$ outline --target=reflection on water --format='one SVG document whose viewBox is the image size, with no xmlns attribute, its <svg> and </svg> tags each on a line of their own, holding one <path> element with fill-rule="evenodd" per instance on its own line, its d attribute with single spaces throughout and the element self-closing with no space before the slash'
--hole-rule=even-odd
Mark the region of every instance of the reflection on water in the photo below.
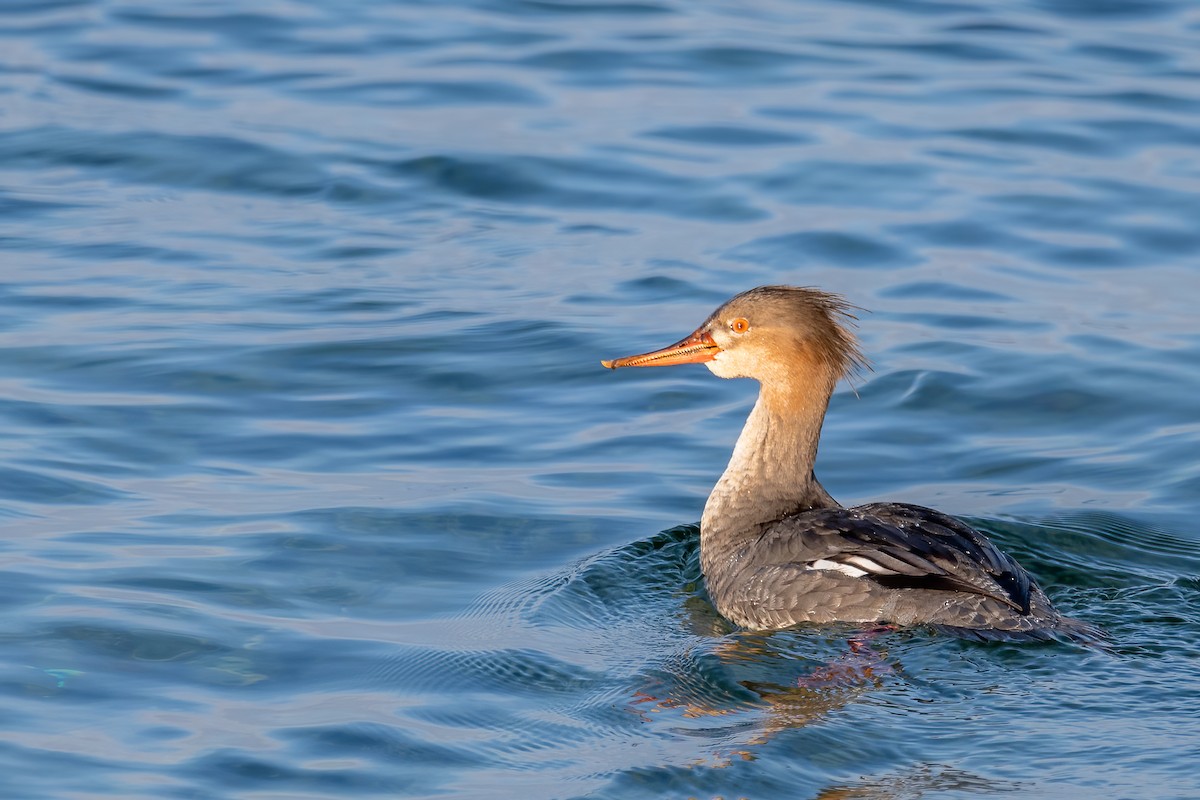
<svg viewBox="0 0 1200 800">
<path fill-rule="evenodd" d="M 994 792 L 1179 800 L 1200 795 L 1187 763 L 1200 714 L 1180 699 L 1197 694 L 1200 591 L 1197 266 L 1200 195 L 1200 11 L 1182 2 L 885 3 L 476 0 L 464 3 L 52 1 L 0 3 L 0 591 L 2 610 L 0 796 L 19 798 L 615 797 L 960 798 Z M 1105 628 L 1109 646 L 964 642 L 917 629 L 860 640 L 855 629 L 801 629 L 762 635 L 730 629 L 705 599 L 696 562 L 696 519 L 750 405 L 754 387 L 687 369 L 615 380 L 596 363 L 634 341 L 670 341 L 726 297 L 756 284 L 816 284 L 862 307 L 860 332 L 875 369 L 834 396 L 818 469 L 842 501 L 907 500 L 967 516 L 1032 571 L 1064 612 Z"/>
<path fill-rule="evenodd" d="M 919 764 L 910 769 L 878 779 L 865 780 L 852 786 L 834 786 L 823 789 L 815 797 L 819 800 L 902 800 L 925 797 L 935 793 L 957 793 L 967 796 L 976 796 L 1002 792 L 1022 791 L 1025 787 L 1021 781 L 1007 781 L 990 779 L 942 765 L 932 764 Z"/>
</svg>

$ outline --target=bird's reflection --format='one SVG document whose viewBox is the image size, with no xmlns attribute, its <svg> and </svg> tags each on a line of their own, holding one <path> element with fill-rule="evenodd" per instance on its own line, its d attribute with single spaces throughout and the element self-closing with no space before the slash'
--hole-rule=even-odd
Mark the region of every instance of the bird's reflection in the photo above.
<svg viewBox="0 0 1200 800">
<path fill-rule="evenodd" d="M 987 777 L 941 764 L 919 763 L 912 767 L 872 778 L 863 779 L 853 784 L 842 784 L 826 787 L 815 796 L 815 800 L 916 800 L 931 792 L 954 792 L 972 796 L 1002 792 L 1014 792 L 1026 788 L 1017 782 Z"/>
<path fill-rule="evenodd" d="M 710 612 L 691 616 L 694 631 L 707 625 L 717 642 L 709 652 L 718 662 L 714 666 L 732 677 L 766 664 L 773 674 L 794 665 L 796 676 L 786 683 L 768 680 L 735 679 L 745 697 L 733 700 L 727 691 L 714 691 L 710 682 L 681 679 L 655 688 L 667 690 L 663 695 L 646 690 L 635 694 L 631 706 L 647 721 L 654 714 L 676 715 L 690 721 L 721 718 L 732 728 L 732 718 L 745 713 L 750 734 L 740 744 L 695 761 L 694 767 L 723 768 L 739 762 L 757 760 L 761 748 L 777 733 L 817 723 L 901 674 L 900 664 L 888 655 L 887 644 L 898 635 L 892 626 L 842 630 L 842 638 L 830 639 L 827 631 L 796 632 L 795 636 L 722 630 L 723 621 Z M 895 771 L 828 786 L 816 793 L 815 800 L 916 800 L 932 792 L 958 791 L 978 795 L 1022 790 L 1020 783 L 978 775 L 942 764 L 920 763 Z M 812 656 L 812 650 L 822 651 L 822 655 Z"/>
<path fill-rule="evenodd" d="M 863 629 L 845 628 L 843 639 L 811 638 L 823 655 L 812 657 L 801 655 L 796 651 L 805 641 L 773 634 L 711 630 L 717 641 L 706 654 L 710 665 L 705 672 L 721 671 L 723 680 L 678 674 L 662 677 L 656 684 L 635 692 L 629 707 L 648 722 L 653 714 L 676 714 L 684 719 L 729 718 L 739 714 L 753 714 L 755 730 L 741 750 L 719 756 L 707 766 L 723 766 L 738 758 L 745 760 L 754 759 L 754 750 L 780 731 L 809 725 L 877 688 L 900 668 L 890 659 L 886 649 L 887 638 L 896 630 L 888 625 Z M 693 629 L 722 621 L 692 617 Z M 793 672 L 787 683 L 772 678 L 782 669 Z M 765 665 L 771 674 L 760 679 L 745 674 L 762 672 Z M 731 692 L 728 679 L 732 678 L 741 692 Z"/>
</svg>

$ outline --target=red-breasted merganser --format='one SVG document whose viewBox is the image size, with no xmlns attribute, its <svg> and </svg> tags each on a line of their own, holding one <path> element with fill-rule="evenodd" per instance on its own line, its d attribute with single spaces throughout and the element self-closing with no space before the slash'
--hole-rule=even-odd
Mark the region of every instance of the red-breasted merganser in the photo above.
<svg viewBox="0 0 1200 800">
<path fill-rule="evenodd" d="M 610 369 L 700 363 L 721 378 L 749 377 L 760 381 L 760 394 L 735 447 L 730 462 L 706 502 L 701 523 L 700 558 L 708 594 L 719 612 L 738 626 L 764 631 L 806 623 L 850 622 L 934 626 L 984 638 L 1051 638 L 1054 634 L 1089 638 L 1091 627 L 1059 614 L 1030 575 L 982 534 L 959 520 L 925 507 L 899 503 L 874 503 L 845 509 L 820 485 L 813 471 L 823 420 L 836 382 L 865 361 L 847 324 L 852 306 L 838 296 L 810 288 L 767 285 L 739 294 L 720 307 L 689 337 L 660 350 L 601 363 Z"/>
</svg>

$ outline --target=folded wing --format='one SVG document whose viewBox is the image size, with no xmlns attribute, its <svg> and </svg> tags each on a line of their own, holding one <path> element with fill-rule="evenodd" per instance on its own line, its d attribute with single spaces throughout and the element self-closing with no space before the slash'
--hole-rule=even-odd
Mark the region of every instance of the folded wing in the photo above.
<svg viewBox="0 0 1200 800">
<path fill-rule="evenodd" d="M 876 503 L 848 509 L 821 509 L 802 512 L 774 523 L 762 535 L 756 546 L 756 559 L 781 564 L 785 563 L 812 570 L 834 570 L 875 582 L 887 588 L 963 592 L 990 597 L 1025 615 L 1029 614 L 1033 580 L 1013 559 L 999 550 L 979 532 L 952 517 L 924 507 L 893 503 Z"/>
</svg>

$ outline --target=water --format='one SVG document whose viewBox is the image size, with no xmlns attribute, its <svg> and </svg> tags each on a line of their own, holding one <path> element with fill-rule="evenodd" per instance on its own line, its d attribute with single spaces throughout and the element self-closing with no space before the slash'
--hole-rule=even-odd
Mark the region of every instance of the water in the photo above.
<svg viewBox="0 0 1200 800">
<path fill-rule="evenodd" d="M 493 0 L 453 3 L 18 1 L 0 5 L 0 559 L 4 646 L 0 651 L 0 795 L 15 798 L 734 798 L 1199 797 L 1200 536 L 1194 523 L 1200 491 L 1200 274 L 1200 8 L 1185 2 L 882 3 Z M 818 469 L 825 485 L 846 504 L 887 498 L 936 506 L 981 526 L 1039 576 L 1063 611 L 1108 628 L 1112 647 L 972 644 L 913 630 L 879 638 L 870 677 L 813 690 L 796 679 L 851 658 L 848 628 L 755 634 L 730 630 L 699 588 L 695 522 L 753 398 L 753 384 L 716 380 L 700 367 L 607 373 L 598 360 L 675 342 L 733 292 L 772 281 L 819 285 L 865 308 L 859 331 L 875 368 L 835 396 Z"/>
</svg>

